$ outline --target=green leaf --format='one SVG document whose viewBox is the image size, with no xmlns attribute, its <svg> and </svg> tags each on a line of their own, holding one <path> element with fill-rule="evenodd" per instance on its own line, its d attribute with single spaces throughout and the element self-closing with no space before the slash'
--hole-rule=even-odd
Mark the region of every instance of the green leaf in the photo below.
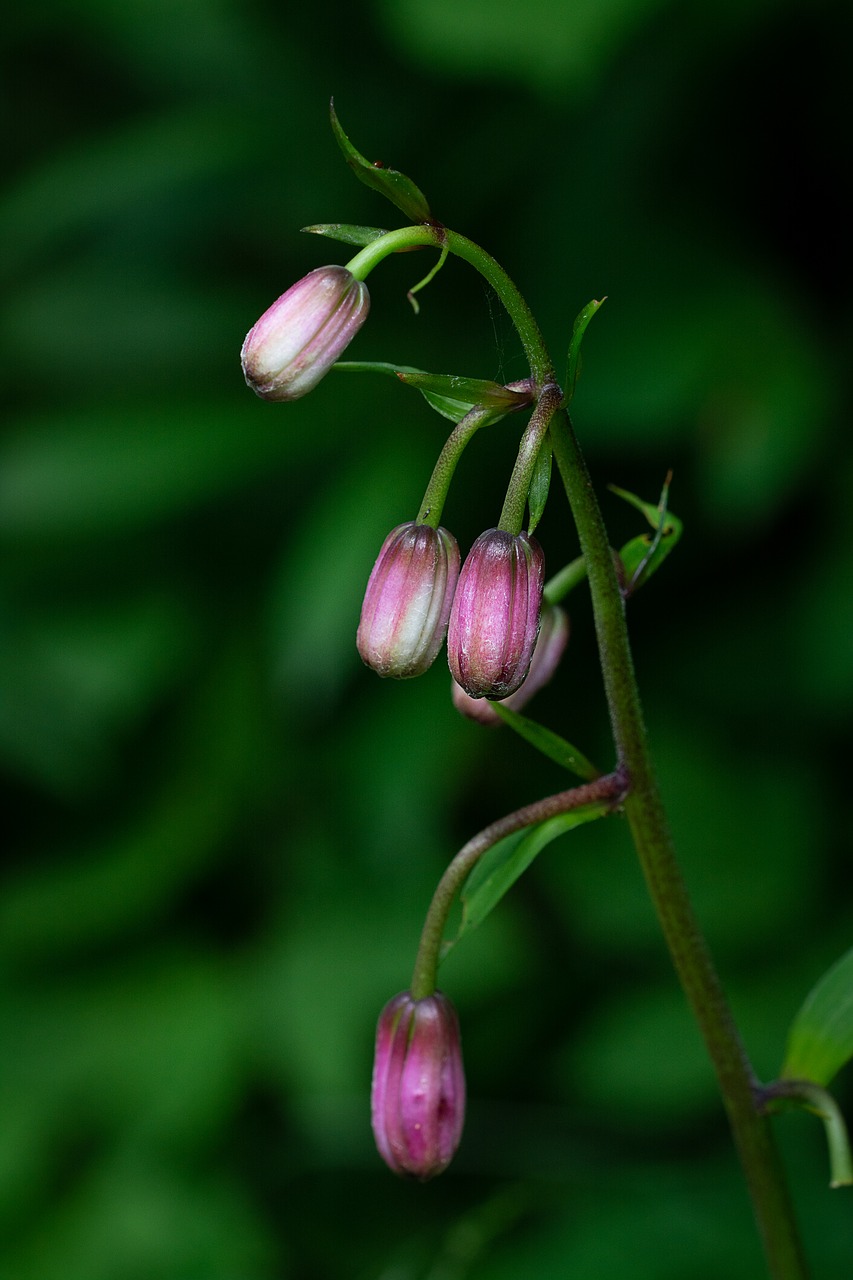
<svg viewBox="0 0 853 1280">
<path fill-rule="evenodd" d="M 489 380 L 468 378 L 457 375 L 435 374 L 398 368 L 397 375 L 401 381 L 424 392 L 428 391 L 473 407 L 477 405 L 499 409 L 503 412 L 522 408 L 531 402 L 527 394 L 515 391 Z"/>
<path fill-rule="evenodd" d="M 782 1077 L 790 1079 L 803 1079 L 825 1086 L 853 1056 L 853 947 L 819 981 L 806 998 L 790 1027 Z"/>
<path fill-rule="evenodd" d="M 549 432 L 547 432 L 537 455 L 528 495 L 529 516 L 528 531 L 531 535 L 540 521 L 546 505 L 550 486 L 552 469 L 552 445 Z"/>
<path fill-rule="evenodd" d="M 593 300 L 584 307 L 574 321 L 568 356 L 568 367 L 565 385 L 566 403 L 571 403 L 580 371 L 580 348 L 586 330 L 590 321 L 603 304 L 606 298 L 599 300 Z"/>
<path fill-rule="evenodd" d="M 634 494 L 615 485 L 608 485 L 609 490 L 642 513 L 653 530 L 657 530 L 661 523 L 662 515 L 665 515 L 667 520 L 680 524 L 672 514 L 667 511 L 668 489 L 672 479 L 668 476 L 663 488 L 661 498 L 657 505 L 646 502 Z"/>
<path fill-rule="evenodd" d="M 579 751 L 559 735 L 534 721 L 512 710 L 502 702 L 497 701 L 490 704 L 503 721 L 523 738 L 555 763 L 587 781 L 591 781 L 600 776 L 600 771 Z"/>
<path fill-rule="evenodd" d="M 657 507 L 645 502 L 633 494 L 612 485 L 608 486 L 610 490 L 641 512 L 653 529 L 655 533 L 639 535 L 624 545 L 619 553 L 623 566 L 627 595 L 631 593 L 646 582 L 651 575 L 658 569 L 679 540 L 683 531 L 683 523 L 666 508 L 671 477 L 667 475 Z"/>
<path fill-rule="evenodd" d="M 302 228 L 302 232 L 320 235 L 352 245 L 365 246 L 387 234 L 386 230 L 379 228 L 360 226 L 352 224 L 332 223 L 328 224 L 316 224 Z"/>
<path fill-rule="evenodd" d="M 403 174 L 378 162 L 372 164 L 366 160 L 350 141 L 340 124 L 332 103 L 330 107 L 331 125 L 337 141 L 349 165 L 360 180 L 366 185 L 386 197 L 414 223 L 434 222 L 427 200 L 416 184 Z"/>
<path fill-rule="evenodd" d="M 456 937 L 448 946 L 454 945 L 470 930 L 482 923 L 525 870 L 545 847 L 560 835 L 576 827 L 605 815 L 611 807 L 607 802 L 597 802 L 554 817 L 502 839 L 484 854 L 470 875 L 461 895 L 463 911 L 462 920 Z"/>
<path fill-rule="evenodd" d="M 429 405 L 448 420 L 458 423 L 477 404 L 494 409 L 481 425 L 486 425 L 497 421 L 510 411 L 524 407 L 530 400 L 525 394 L 512 391 L 488 380 L 471 379 L 456 375 L 432 374 L 412 367 L 380 362 L 362 362 L 344 361 L 336 363 L 333 368 L 347 372 L 372 372 L 394 377 L 420 391 Z"/>
</svg>

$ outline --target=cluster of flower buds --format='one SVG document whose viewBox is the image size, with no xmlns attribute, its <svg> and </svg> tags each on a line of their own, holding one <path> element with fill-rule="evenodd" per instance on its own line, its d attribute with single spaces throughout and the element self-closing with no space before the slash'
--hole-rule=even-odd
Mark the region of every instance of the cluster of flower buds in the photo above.
<svg viewBox="0 0 853 1280">
<path fill-rule="evenodd" d="M 439 991 L 417 1001 L 408 991 L 396 995 L 384 1008 L 378 1021 L 371 1096 L 372 1127 L 379 1153 L 393 1172 L 425 1181 L 445 1170 L 459 1146 L 465 1115 L 465 1083 L 458 1022 L 452 1003 Z"/>
<path fill-rule="evenodd" d="M 241 361 L 246 382 L 262 398 L 272 401 L 296 400 L 311 391 L 336 361 L 365 321 L 369 308 L 369 294 L 363 281 L 357 280 L 346 267 L 326 266 L 314 270 L 287 290 L 260 318 L 246 336 L 241 353 Z"/>
<path fill-rule="evenodd" d="M 423 673 L 434 660 L 447 632 L 449 668 L 462 694 L 469 699 L 504 699 L 517 692 L 527 676 L 536 650 L 541 651 L 540 674 L 530 694 L 549 679 L 564 649 L 568 626 L 562 613 L 551 614 L 544 644 L 538 647 L 545 558 L 537 540 L 523 532 L 515 536 L 495 528 L 478 537 L 460 571 L 457 543 L 448 531 L 410 522 L 396 527 L 386 538 L 367 585 L 357 637 L 358 650 L 365 663 L 381 675 L 402 678 Z"/>
</svg>

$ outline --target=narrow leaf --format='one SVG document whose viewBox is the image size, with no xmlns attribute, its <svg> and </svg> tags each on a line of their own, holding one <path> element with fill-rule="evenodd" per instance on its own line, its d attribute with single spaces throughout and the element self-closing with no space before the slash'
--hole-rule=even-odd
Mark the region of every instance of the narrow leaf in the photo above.
<svg viewBox="0 0 853 1280">
<path fill-rule="evenodd" d="M 302 232 L 320 235 L 349 244 L 360 246 L 365 246 L 387 234 L 386 230 L 379 228 L 359 226 L 352 224 L 332 223 L 330 224 L 317 224 L 301 228 Z"/>
<path fill-rule="evenodd" d="M 547 432 L 537 455 L 528 495 L 529 518 L 528 525 L 528 532 L 532 534 L 540 521 L 546 505 L 550 487 L 552 468 L 552 447 L 550 435 Z"/>
<path fill-rule="evenodd" d="M 552 761 L 573 773 L 586 781 L 592 781 L 600 776 L 600 771 L 579 751 L 571 744 L 554 732 L 532 720 L 514 711 L 501 702 L 492 702 L 492 707 L 502 720 L 524 739 Z"/>
<path fill-rule="evenodd" d="M 631 594 L 649 578 L 660 566 L 679 540 L 683 531 L 683 523 L 668 510 L 668 496 L 671 477 L 671 472 L 665 480 L 657 506 L 645 502 L 632 493 L 611 485 L 610 490 L 641 512 L 653 529 L 655 533 L 640 535 L 631 540 L 622 547 L 619 554 L 623 565 L 626 594 Z"/>
<path fill-rule="evenodd" d="M 520 393 L 510 391 L 486 380 L 467 379 L 453 375 L 436 375 L 411 367 L 382 362 L 366 362 L 340 361 L 332 367 L 340 371 L 378 373 L 393 377 L 419 390 L 429 405 L 444 418 L 457 424 L 476 405 L 484 403 L 493 407 L 493 411 L 480 425 L 488 425 L 497 421 L 512 409 L 523 407 L 528 399 Z"/>
<path fill-rule="evenodd" d="M 366 185 L 386 197 L 414 223 L 434 222 L 427 200 L 415 183 L 399 171 L 386 167 L 379 162 L 372 164 L 366 160 L 350 141 L 340 124 L 332 103 L 330 107 L 331 125 L 337 141 L 349 165 L 360 180 Z"/>
<path fill-rule="evenodd" d="M 468 404 L 499 408 L 505 411 L 521 408 L 530 403 L 530 398 L 527 394 L 515 391 L 489 380 L 469 378 L 458 375 L 435 374 L 400 369 L 398 375 L 401 381 L 422 391 L 430 391 Z"/>
<path fill-rule="evenodd" d="M 590 321 L 603 304 L 606 298 L 599 300 L 593 300 L 584 307 L 574 321 L 568 356 L 568 367 L 565 385 L 566 403 L 571 403 L 580 371 L 580 348 L 587 327 Z"/>
<path fill-rule="evenodd" d="M 667 522 L 673 522 L 680 526 L 680 522 L 668 511 L 666 502 L 671 477 L 668 476 L 663 488 L 661 498 L 658 504 L 647 503 L 634 494 L 615 485 L 607 485 L 610 491 L 628 503 L 643 514 L 652 529 L 657 530 L 662 521 L 663 516 Z"/>
<path fill-rule="evenodd" d="M 853 1056 L 853 949 L 851 949 L 821 978 L 809 994 L 791 1024 L 782 1075 L 786 1078 L 807 1080 L 825 1086 Z"/>
<path fill-rule="evenodd" d="M 500 841 L 484 854 L 469 878 L 462 892 L 463 917 L 457 936 L 450 945 L 454 945 L 470 930 L 482 923 L 525 870 L 545 847 L 564 832 L 603 816 L 609 811 L 609 805 L 603 801 L 553 817 L 542 823 L 514 834 Z"/>
</svg>

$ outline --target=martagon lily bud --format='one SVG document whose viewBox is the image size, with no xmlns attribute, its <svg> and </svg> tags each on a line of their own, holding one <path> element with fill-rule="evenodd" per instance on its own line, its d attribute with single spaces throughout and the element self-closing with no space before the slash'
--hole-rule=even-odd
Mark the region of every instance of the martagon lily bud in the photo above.
<svg viewBox="0 0 853 1280">
<path fill-rule="evenodd" d="M 540 629 L 527 677 L 515 693 L 502 700 L 503 705 L 514 711 L 520 711 L 542 687 L 548 683 L 554 674 L 566 648 L 569 637 L 569 617 L 560 606 L 548 605 L 542 609 Z M 452 700 L 456 709 L 469 718 L 486 725 L 496 726 L 504 723 L 487 698 L 472 699 L 456 682 L 452 681 Z"/>
<path fill-rule="evenodd" d="M 520 687 L 529 670 L 538 634 L 544 575 L 544 554 L 536 539 L 524 532 L 514 536 L 502 530 L 490 529 L 477 538 L 462 568 L 453 601 L 448 630 L 448 661 L 453 678 L 471 698 L 505 699 Z"/>
<path fill-rule="evenodd" d="M 464 1124 L 465 1084 L 458 1021 L 453 1004 L 439 991 L 416 1001 L 408 991 L 398 994 L 384 1007 L 378 1022 L 371 1097 L 372 1126 L 379 1153 L 393 1172 L 425 1181 L 446 1169 L 457 1149 Z"/>
<path fill-rule="evenodd" d="M 406 678 L 422 674 L 433 662 L 444 639 L 460 565 L 459 550 L 454 536 L 445 529 L 410 522 L 397 526 L 386 538 L 370 576 L 365 594 L 357 636 L 357 648 L 364 662 L 383 677 Z"/>
<path fill-rule="evenodd" d="M 369 312 L 369 294 L 363 281 L 357 280 L 347 268 L 333 265 L 315 269 L 285 292 L 260 318 L 246 336 L 241 353 L 241 362 L 247 384 L 262 398 L 272 401 L 291 401 L 305 395 L 322 379 L 361 327 Z"/>
</svg>

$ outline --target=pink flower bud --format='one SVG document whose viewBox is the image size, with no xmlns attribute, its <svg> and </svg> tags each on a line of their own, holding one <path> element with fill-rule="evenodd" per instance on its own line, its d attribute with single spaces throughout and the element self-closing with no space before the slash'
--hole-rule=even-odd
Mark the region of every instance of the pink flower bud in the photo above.
<svg viewBox="0 0 853 1280">
<path fill-rule="evenodd" d="M 546 606 L 543 610 L 540 630 L 527 676 L 520 688 L 503 701 L 503 705 L 514 711 L 519 711 L 527 704 L 537 691 L 550 681 L 564 653 L 569 637 L 569 619 L 564 610 L 558 606 Z M 473 699 L 457 683 L 452 681 L 452 700 L 456 709 L 469 718 L 490 726 L 496 726 L 504 723 L 487 698 Z"/>
<path fill-rule="evenodd" d="M 247 384 L 262 398 L 273 401 L 295 400 L 309 392 L 326 373 L 358 331 L 369 313 L 369 296 L 366 286 L 341 265 L 317 268 L 291 287 L 265 312 L 246 336 L 241 353 L 241 362 Z"/>
<path fill-rule="evenodd" d="M 382 676 L 405 678 L 422 674 L 433 662 L 444 639 L 459 570 L 460 558 L 456 540 L 447 530 L 409 522 L 396 527 L 386 538 L 368 581 L 357 636 L 357 648 L 364 662 Z"/>
<path fill-rule="evenodd" d="M 475 542 L 461 570 L 450 616 L 448 636 L 448 659 L 453 678 L 471 698 L 503 699 L 516 691 L 527 676 L 538 634 L 544 572 L 544 554 L 536 539 L 523 532 L 515 536 L 496 528 L 482 533 Z"/>
<path fill-rule="evenodd" d="M 442 993 L 438 992 L 417 1001 L 407 991 L 396 996 L 384 1007 L 378 1022 L 371 1097 L 372 1126 L 379 1153 L 393 1172 L 425 1181 L 443 1171 L 451 1161 L 461 1138 L 465 1107 L 465 1083 L 458 1022 L 454 1007 Z"/>
</svg>

